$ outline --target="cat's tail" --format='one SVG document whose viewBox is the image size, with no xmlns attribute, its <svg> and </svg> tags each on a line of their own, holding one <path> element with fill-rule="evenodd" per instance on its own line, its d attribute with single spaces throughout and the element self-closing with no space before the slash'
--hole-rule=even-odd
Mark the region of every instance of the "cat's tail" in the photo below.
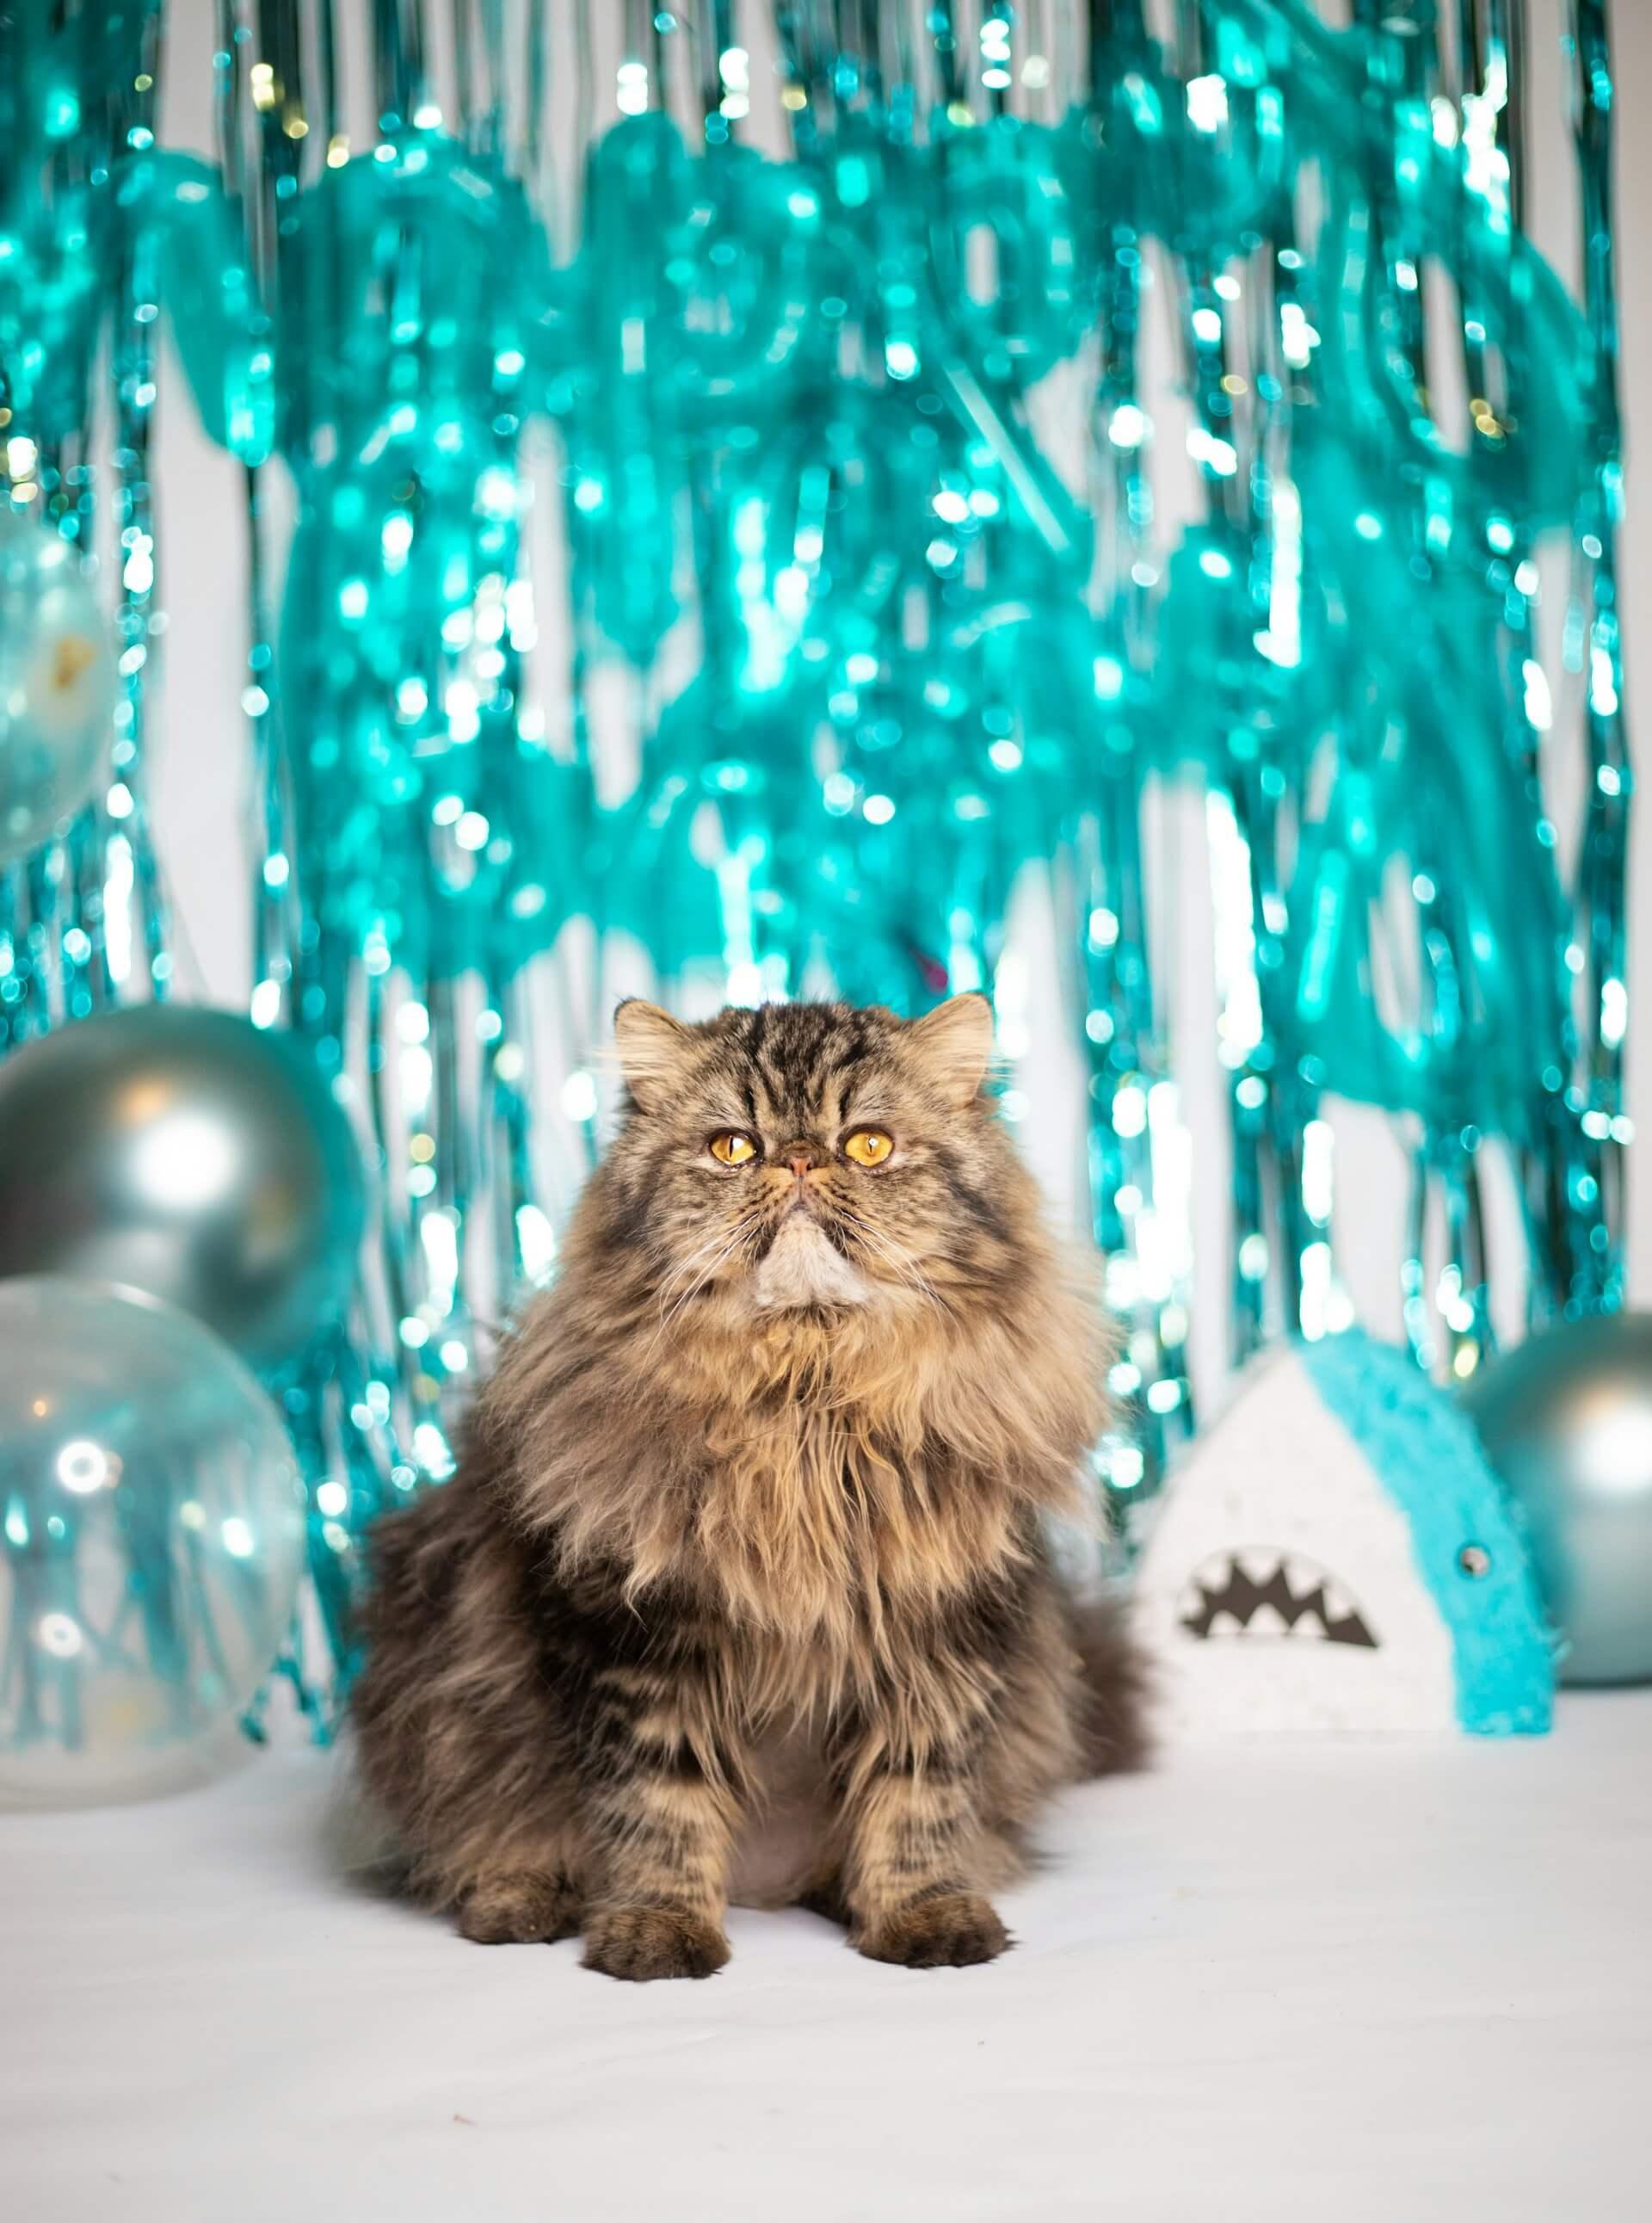
<svg viewBox="0 0 1652 2223">
<path fill-rule="evenodd" d="M 322 1811 L 320 1838 L 323 1855 L 330 1872 L 339 1879 L 375 1894 L 399 1895 L 408 1887 L 411 1864 L 393 1822 L 362 1780 L 355 1724 L 346 1718 L 328 1755 L 327 1797 Z"/>
<path fill-rule="evenodd" d="M 1133 1771 L 1144 1766 L 1151 1751 L 1146 1723 L 1148 1677 L 1146 1660 L 1131 1635 L 1122 1606 L 1114 1600 L 1072 1601 L 1071 1607 L 1071 1636 L 1081 1662 L 1080 1736 L 1084 1778 Z"/>
</svg>

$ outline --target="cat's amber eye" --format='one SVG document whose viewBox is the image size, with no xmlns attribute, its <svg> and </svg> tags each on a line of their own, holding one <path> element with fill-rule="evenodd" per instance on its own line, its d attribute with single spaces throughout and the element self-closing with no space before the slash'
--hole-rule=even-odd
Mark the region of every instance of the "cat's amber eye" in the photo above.
<svg viewBox="0 0 1652 2223">
<path fill-rule="evenodd" d="M 732 1166 L 738 1166 L 752 1161 L 757 1155 L 757 1145 L 750 1136 L 741 1131 L 734 1130 L 718 1134 L 712 1138 L 708 1145 L 711 1154 L 722 1163 Z"/>
<path fill-rule="evenodd" d="M 869 1128 L 855 1130 L 846 1137 L 842 1146 L 845 1155 L 857 1163 L 868 1167 L 878 1166 L 889 1158 L 894 1149 L 893 1137 L 883 1130 Z"/>
</svg>

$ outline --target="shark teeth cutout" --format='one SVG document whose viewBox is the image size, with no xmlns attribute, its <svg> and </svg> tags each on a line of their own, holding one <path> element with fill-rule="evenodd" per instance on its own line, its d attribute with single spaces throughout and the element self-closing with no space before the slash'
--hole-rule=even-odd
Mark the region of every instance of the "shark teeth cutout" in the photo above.
<svg viewBox="0 0 1652 2223">
<path fill-rule="evenodd" d="M 1179 1625 L 1193 1638 L 1242 1637 L 1307 1638 L 1375 1650 L 1379 1643 L 1346 1588 L 1306 1557 L 1264 1546 L 1253 1546 L 1207 1558 L 1181 1592 L 1178 1612 Z"/>
</svg>

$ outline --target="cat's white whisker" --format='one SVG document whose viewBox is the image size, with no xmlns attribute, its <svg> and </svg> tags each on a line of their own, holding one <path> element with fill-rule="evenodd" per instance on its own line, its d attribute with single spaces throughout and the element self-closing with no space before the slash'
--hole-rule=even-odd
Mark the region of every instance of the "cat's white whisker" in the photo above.
<svg viewBox="0 0 1652 2223">
<path fill-rule="evenodd" d="M 662 1286 L 660 1295 L 660 1324 L 648 1351 L 650 1357 L 676 1318 L 749 1237 L 761 1219 L 760 1211 L 750 1211 L 730 1233 L 719 1233 L 678 1267 Z M 667 1300 L 675 1284 L 703 1265 L 703 1269 L 667 1310 Z"/>
<path fill-rule="evenodd" d="M 894 1243 L 892 1239 L 848 1208 L 839 1206 L 839 1217 L 847 1227 L 903 1280 L 944 1313 L 947 1309 L 945 1302 L 911 1255 Z"/>
</svg>

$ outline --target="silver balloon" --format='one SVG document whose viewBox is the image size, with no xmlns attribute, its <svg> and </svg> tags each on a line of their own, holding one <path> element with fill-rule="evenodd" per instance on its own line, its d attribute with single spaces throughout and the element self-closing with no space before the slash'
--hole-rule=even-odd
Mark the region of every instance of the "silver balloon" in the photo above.
<svg viewBox="0 0 1652 2223">
<path fill-rule="evenodd" d="M 1587 1319 L 1535 1337 L 1489 1364 L 1465 1392 L 1464 1400 L 1498 1472 L 1523 1509 L 1545 1600 L 1571 1648 L 1559 1667 L 1563 1683 L 1591 1685 L 1652 1679 L 1652 1314 L 1624 1314 Z"/>
<path fill-rule="evenodd" d="M 24 1047 L 0 1063 L 0 1276 L 47 1272 L 122 1283 L 152 1292 L 202 1319 L 254 1365 L 267 1370 L 298 1355 L 347 1303 L 363 1218 L 362 1173 L 349 1122 L 305 1051 L 227 1012 L 176 1005 L 146 1005 L 114 1011 L 68 1025 Z"/>
<path fill-rule="evenodd" d="M 305 1554 L 305 1496 L 280 1415 L 249 1371 L 201 1323 L 145 1295 L 46 1276 L 0 1283 L 0 1801 L 91 1802 L 165 1790 L 201 1776 L 236 1746 L 237 1721 L 269 1668 L 289 1627 Z"/>
<path fill-rule="evenodd" d="M 8 506 L 0 506 L 0 866 L 28 854 L 91 797 L 97 784 L 112 735 L 116 674 L 109 630 L 73 545 Z"/>
</svg>

